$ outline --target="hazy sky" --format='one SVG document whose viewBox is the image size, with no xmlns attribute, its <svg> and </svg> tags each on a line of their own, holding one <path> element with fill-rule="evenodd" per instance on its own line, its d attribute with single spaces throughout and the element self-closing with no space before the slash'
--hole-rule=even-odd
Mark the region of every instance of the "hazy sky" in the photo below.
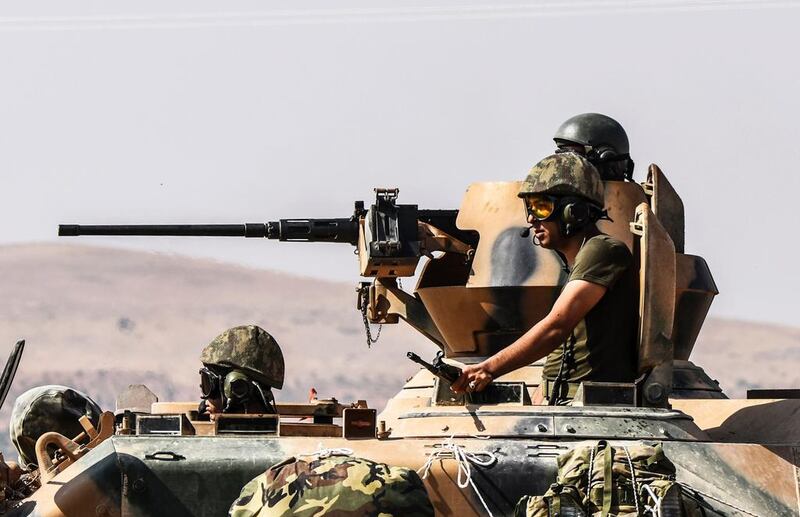
<svg viewBox="0 0 800 517">
<path fill-rule="evenodd" d="M 798 228 L 800 72 L 797 62 L 800 3 L 761 1 L 585 1 L 490 3 L 462 2 L 225 2 L 223 13 L 218 2 L 27 2 L 6 0 L 0 7 L 0 171 L 3 176 L 0 243 L 53 241 L 58 223 L 258 222 L 285 217 L 346 217 L 355 199 L 369 200 L 375 186 L 399 186 L 400 201 L 428 208 L 456 208 L 467 185 L 473 181 L 521 179 L 533 164 L 552 150 L 552 134 L 561 121 L 580 112 L 599 111 L 616 117 L 628 129 L 639 180 L 650 162 L 661 165 L 687 206 L 687 251 L 706 257 L 722 293 L 711 310 L 718 315 L 799 325 L 800 255 Z M 339 280 L 358 280 L 355 257 L 346 245 L 303 245 L 239 239 L 83 239 L 71 242 L 136 247 L 204 256 Z"/>
</svg>

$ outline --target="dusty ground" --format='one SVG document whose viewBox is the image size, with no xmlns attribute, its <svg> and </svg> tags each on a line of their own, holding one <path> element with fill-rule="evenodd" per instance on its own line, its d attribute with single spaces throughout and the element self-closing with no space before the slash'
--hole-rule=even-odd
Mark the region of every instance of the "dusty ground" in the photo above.
<svg viewBox="0 0 800 517">
<path fill-rule="evenodd" d="M 163 400 L 191 400 L 196 398 L 200 349 L 222 330 L 231 326 L 250 323 L 261 325 L 275 336 L 284 350 L 287 370 L 285 389 L 275 393 L 278 400 L 305 400 L 310 387 L 316 387 L 320 397 L 335 397 L 344 402 L 366 397 L 371 406 L 380 408 L 416 368 L 404 356 L 409 349 L 431 358 L 436 348 L 406 325 L 385 326 L 380 341 L 368 350 L 360 315 L 355 309 L 355 284 L 336 283 L 196 259 L 123 250 L 67 245 L 0 246 L 0 272 L 3 284 L 0 299 L 0 353 L 3 357 L 17 338 L 26 338 L 27 346 L 17 379 L 0 415 L 0 450 L 8 451 L 7 420 L 16 395 L 30 387 L 45 383 L 62 383 L 89 392 L 105 408 L 114 409 L 114 396 L 129 383 L 144 382 Z M 800 385 L 800 329 L 712 318 L 704 328 L 692 359 L 717 379 L 731 396 L 743 396 L 747 387 L 791 387 Z"/>
</svg>

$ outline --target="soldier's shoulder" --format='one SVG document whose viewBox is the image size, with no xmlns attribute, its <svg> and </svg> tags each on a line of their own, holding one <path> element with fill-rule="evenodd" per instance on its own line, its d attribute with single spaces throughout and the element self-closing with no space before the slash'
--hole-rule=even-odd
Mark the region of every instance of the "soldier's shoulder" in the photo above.
<svg viewBox="0 0 800 517">
<path fill-rule="evenodd" d="M 618 261 L 629 263 L 632 259 L 632 255 L 626 244 L 619 240 L 606 234 L 598 234 L 588 239 L 582 247 L 581 251 L 583 255 L 590 256 L 595 259 L 602 259 Z"/>
<path fill-rule="evenodd" d="M 601 233 L 595 236 L 594 236 L 587 240 L 587 242 L 594 242 L 603 243 L 601 244 L 608 247 L 619 248 L 623 248 L 628 251 L 627 245 L 623 242 L 609 235 Z"/>
</svg>

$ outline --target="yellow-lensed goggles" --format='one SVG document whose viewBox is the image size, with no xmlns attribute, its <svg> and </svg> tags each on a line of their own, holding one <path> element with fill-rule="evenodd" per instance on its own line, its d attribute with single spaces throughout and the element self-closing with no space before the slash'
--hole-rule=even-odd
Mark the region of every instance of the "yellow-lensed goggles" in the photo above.
<svg viewBox="0 0 800 517">
<path fill-rule="evenodd" d="M 528 216 L 538 220 L 545 220 L 552 216 L 556 208 L 556 198 L 551 196 L 537 195 L 531 195 L 523 198 Z"/>
</svg>

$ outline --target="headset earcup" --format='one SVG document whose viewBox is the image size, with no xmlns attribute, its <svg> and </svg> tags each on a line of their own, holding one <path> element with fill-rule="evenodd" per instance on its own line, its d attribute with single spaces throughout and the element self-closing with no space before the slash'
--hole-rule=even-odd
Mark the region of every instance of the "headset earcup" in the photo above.
<svg viewBox="0 0 800 517">
<path fill-rule="evenodd" d="M 603 163 L 616 160 L 618 156 L 617 152 L 613 148 L 606 146 L 601 146 L 599 147 L 594 147 L 588 150 L 586 156 L 589 161 L 595 164 L 599 163 Z"/>
<path fill-rule="evenodd" d="M 615 160 L 618 155 L 613 149 L 609 148 L 599 148 L 598 151 L 598 159 L 600 163 L 602 163 Z"/>
<path fill-rule="evenodd" d="M 563 233 L 567 238 L 584 227 L 588 219 L 588 205 L 581 202 L 573 202 L 565 205 L 562 211 L 561 217 Z"/>
<path fill-rule="evenodd" d="M 562 214 L 562 218 L 565 223 L 574 226 L 583 226 L 587 221 L 589 217 L 589 210 L 587 204 L 578 202 L 575 202 L 565 205 Z"/>
<path fill-rule="evenodd" d="M 574 216 L 572 208 L 574 203 L 569 204 L 565 205 L 562 211 L 561 219 L 565 224 L 570 225 L 574 222 Z"/>
</svg>

